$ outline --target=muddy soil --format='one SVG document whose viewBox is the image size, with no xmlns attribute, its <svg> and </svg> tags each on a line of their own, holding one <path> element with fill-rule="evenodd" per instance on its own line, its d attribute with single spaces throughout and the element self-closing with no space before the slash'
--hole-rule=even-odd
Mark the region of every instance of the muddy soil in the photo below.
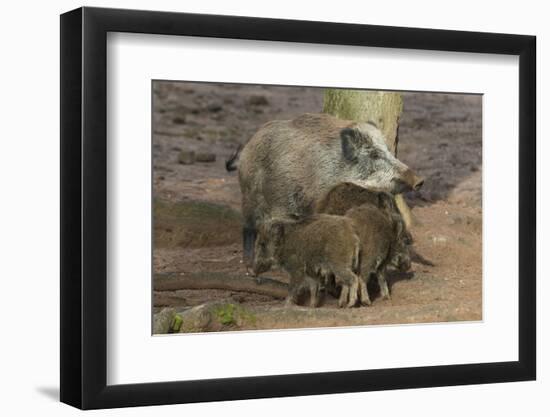
<svg viewBox="0 0 550 417">
<path fill-rule="evenodd" d="M 226 320 L 214 330 L 226 330 L 297 327 L 482 320 L 482 226 L 481 187 L 482 159 L 481 96 L 425 93 L 404 93 L 404 110 L 400 125 L 398 157 L 426 179 L 421 191 L 406 195 L 416 220 L 413 227 L 414 249 L 419 255 L 407 273 L 392 272 L 389 278 L 392 300 L 383 300 L 375 295 L 373 306 L 338 311 L 334 297 L 326 296 L 322 306 L 312 312 L 302 307 L 293 307 L 283 314 L 285 320 L 277 320 L 263 312 L 279 311 L 283 304 L 281 300 L 270 296 L 240 291 L 187 289 L 154 292 L 153 311 L 169 306 L 180 312 L 210 302 L 228 303 L 249 311 L 247 317 L 258 316 L 258 320 L 238 321 Z M 226 172 L 225 161 L 238 145 L 246 143 L 258 128 L 268 120 L 293 118 L 302 113 L 322 111 L 323 90 L 314 88 L 159 82 L 155 82 L 153 106 L 154 226 L 154 274 L 173 272 L 181 274 L 206 273 L 247 274 L 241 260 L 241 237 L 240 192 L 236 172 Z M 279 270 L 264 275 L 288 283 L 287 275 Z M 190 152 L 194 152 L 196 159 L 216 161 L 189 163 Z"/>
</svg>

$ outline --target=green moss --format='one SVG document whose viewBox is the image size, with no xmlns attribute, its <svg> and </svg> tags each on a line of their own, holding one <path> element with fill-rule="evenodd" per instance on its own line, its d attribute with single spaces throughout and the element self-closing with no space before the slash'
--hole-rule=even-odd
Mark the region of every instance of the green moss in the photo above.
<svg viewBox="0 0 550 417">
<path fill-rule="evenodd" d="M 233 326 L 254 325 L 256 322 L 256 316 L 241 306 L 229 303 L 218 306 L 213 310 L 214 314 L 219 323 L 225 326 Z"/>
<path fill-rule="evenodd" d="M 254 326 L 256 325 L 256 316 L 252 313 L 244 309 L 241 310 L 243 310 L 242 315 L 243 324 L 246 324 Z"/>
<path fill-rule="evenodd" d="M 179 332 L 182 326 L 183 320 L 183 318 L 178 314 L 176 314 L 173 319 L 171 326 L 171 332 L 175 333 Z"/>
<path fill-rule="evenodd" d="M 227 326 L 231 325 L 236 324 L 236 306 L 233 304 L 225 304 L 218 307 L 214 310 L 216 317 L 221 324 Z"/>
</svg>

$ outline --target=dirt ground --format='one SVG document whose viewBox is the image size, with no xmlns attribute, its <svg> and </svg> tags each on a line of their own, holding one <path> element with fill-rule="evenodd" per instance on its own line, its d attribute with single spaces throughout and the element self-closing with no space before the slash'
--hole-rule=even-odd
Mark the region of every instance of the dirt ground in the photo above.
<svg viewBox="0 0 550 417">
<path fill-rule="evenodd" d="M 481 198 L 482 146 L 482 96 L 423 93 L 404 93 L 404 110 L 400 125 L 399 158 L 426 179 L 423 188 L 406 196 L 416 220 L 412 230 L 416 257 L 409 272 L 390 274 L 391 300 L 381 300 L 375 293 L 373 306 L 338 310 L 334 297 L 326 296 L 321 308 L 293 307 L 284 309 L 282 300 L 269 295 L 220 289 L 179 289 L 154 285 L 153 312 L 169 307 L 182 314 L 210 304 L 216 306 L 212 317 L 205 319 L 208 325 L 182 327 L 183 331 L 227 330 L 481 320 L 482 316 L 482 215 Z M 239 144 L 244 144 L 262 124 L 270 120 L 293 118 L 305 112 L 322 112 L 323 89 L 222 84 L 155 82 L 153 86 L 154 244 L 154 284 L 163 274 L 200 279 L 209 274 L 231 277 L 247 275 L 242 262 L 241 237 L 240 193 L 236 172 L 227 173 L 224 162 Z M 194 151 L 198 159 L 217 158 L 212 162 L 181 163 L 189 151 Z M 288 282 L 286 275 L 279 270 L 264 274 L 275 281 Z"/>
</svg>

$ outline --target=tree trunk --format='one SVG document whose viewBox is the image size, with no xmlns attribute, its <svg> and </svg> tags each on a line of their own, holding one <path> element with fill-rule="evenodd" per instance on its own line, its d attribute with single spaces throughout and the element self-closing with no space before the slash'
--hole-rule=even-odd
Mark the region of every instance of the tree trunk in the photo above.
<svg viewBox="0 0 550 417">
<path fill-rule="evenodd" d="M 400 94 L 391 92 L 368 91 L 333 89 L 327 89 L 325 93 L 324 102 L 324 112 L 335 116 L 341 119 L 358 121 L 359 122 L 373 122 L 382 132 L 386 138 L 388 147 L 392 152 L 396 153 L 397 149 L 397 136 L 399 119 L 403 108 L 403 101 Z"/>
<path fill-rule="evenodd" d="M 403 102 L 401 94 L 392 92 L 368 91 L 337 89 L 326 89 L 324 99 L 324 112 L 345 120 L 353 120 L 359 122 L 372 122 L 381 130 L 385 137 L 388 148 L 397 156 L 398 144 L 398 133 L 399 121 L 403 108 Z M 397 205 L 404 219 L 407 228 L 410 228 L 413 220 L 411 212 L 404 199 L 403 195 L 397 195 L 395 198 Z"/>
</svg>

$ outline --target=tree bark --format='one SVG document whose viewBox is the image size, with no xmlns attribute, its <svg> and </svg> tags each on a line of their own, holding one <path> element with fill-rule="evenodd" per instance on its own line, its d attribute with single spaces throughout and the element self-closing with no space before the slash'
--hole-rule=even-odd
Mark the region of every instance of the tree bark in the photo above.
<svg viewBox="0 0 550 417">
<path fill-rule="evenodd" d="M 397 151 L 397 137 L 399 120 L 403 107 L 403 102 L 401 94 L 391 92 L 369 91 L 350 90 L 338 89 L 327 89 L 325 92 L 324 103 L 324 112 L 335 116 L 341 119 L 358 121 L 359 122 L 372 122 L 380 129 L 386 138 L 388 147 L 395 155 Z"/>
<path fill-rule="evenodd" d="M 359 122 L 372 122 L 381 130 L 385 137 L 388 148 L 397 156 L 398 144 L 398 135 L 399 121 L 403 108 L 403 100 L 401 94 L 393 92 L 350 90 L 342 89 L 326 89 L 324 99 L 324 112 L 345 120 L 353 120 Z M 409 229 L 413 221 L 412 214 L 404 199 L 402 194 L 395 196 L 396 203 L 402 215 L 407 228 Z"/>
</svg>

